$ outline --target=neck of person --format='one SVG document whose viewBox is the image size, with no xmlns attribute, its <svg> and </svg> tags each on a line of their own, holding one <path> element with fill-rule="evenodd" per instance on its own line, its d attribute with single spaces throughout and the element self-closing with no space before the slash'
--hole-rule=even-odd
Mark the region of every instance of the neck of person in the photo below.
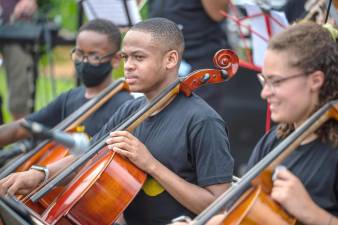
<svg viewBox="0 0 338 225">
<path fill-rule="evenodd" d="M 177 80 L 177 76 L 174 70 L 171 72 L 167 74 L 167 79 L 164 80 L 156 84 L 155 83 L 156 87 L 151 88 L 151 90 L 143 92 L 143 93 L 149 102 L 150 101 L 160 94 L 164 89 Z"/>
<path fill-rule="evenodd" d="M 176 74 L 174 75 L 176 76 L 170 76 L 170 79 L 168 79 L 164 81 L 154 90 L 150 92 L 144 93 L 144 94 L 149 102 L 150 101 L 160 94 L 165 88 L 171 84 L 177 79 Z M 167 102 L 153 113 L 152 114 L 151 116 L 153 116 L 160 112 L 163 109 L 172 102 L 176 95 L 172 96 Z"/>
<path fill-rule="evenodd" d="M 303 114 L 304 116 L 298 120 L 299 121 L 293 123 L 294 128 L 296 129 L 306 122 L 309 117 L 315 112 L 315 105 L 317 104 L 318 100 L 316 100 L 315 103 L 312 104 L 312 107 L 311 107 Z M 307 144 L 313 141 L 318 138 L 318 135 L 314 133 L 312 133 L 306 137 L 302 142 L 301 145 Z"/>
<path fill-rule="evenodd" d="M 309 143 L 313 141 L 318 138 L 318 135 L 314 133 L 312 133 L 306 137 L 301 143 L 301 145 L 304 145 Z M 300 126 L 298 122 L 298 124 L 296 123 L 293 124 L 296 130 L 299 126 Z"/>
<path fill-rule="evenodd" d="M 110 85 L 112 81 L 112 77 L 110 76 L 108 76 L 102 83 L 96 86 L 92 87 L 86 87 L 85 94 L 85 98 L 89 99 L 96 96 L 98 94 L 103 90 Z"/>
</svg>

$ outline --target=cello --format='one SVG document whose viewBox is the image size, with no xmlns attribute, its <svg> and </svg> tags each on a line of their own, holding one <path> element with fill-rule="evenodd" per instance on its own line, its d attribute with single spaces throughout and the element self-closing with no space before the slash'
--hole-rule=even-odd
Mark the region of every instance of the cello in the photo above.
<svg viewBox="0 0 338 225">
<path fill-rule="evenodd" d="M 1 179 L 16 171 L 17 172 L 24 171 L 30 168 L 34 164 L 44 165 L 68 154 L 68 150 L 52 141 L 44 141 L 34 148 L 27 153 L 23 155 L 18 158 L 12 163 L 5 168 L 0 174 L 0 179 Z M 117 93 L 122 90 L 128 90 L 128 87 L 123 78 L 111 83 L 111 84 L 99 94 L 91 99 L 56 126 L 52 129 L 58 131 L 70 131 L 75 130 L 78 125 L 80 124 Z M 46 154 L 50 151 L 52 155 L 46 158 Z M 44 157 L 46 161 L 41 161 Z"/>
<path fill-rule="evenodd" d="M 99 142 L 74 164 L 61 173 L 61 177 L 47 184 L 47 186 L 55 186 L 61 180 L 84 163 L 91 159 L 91 160 L 79 173 L 73 181 L 44 214 L 43 218 L 47 223 L 54 224 L 112 224 L 124 210 L 136 195 L 142 186 L 146 178 L 146 174 L 126 159 L 111 151 L 106 147 L 105 140 L 109 134 L 108 132 Z M 234 75 L 238 68 L 238 59 L 231 50 L 223 50 L 216 53 L 214 60 L 222 69 L 215 69 L 199 70 L 193 73 L 182 81 L 178 79 L 163 90 L 160 94 L 131 116 L 114 130 L 126 130 L 131 131 L 143 121 L 147 117 L 160 108 L 165 107 L 170 100 L 180 92 L 190 97 L 191 91 L 206 83 L 218 83 L 230 78 Z M 40 190 L 31 197 L 33 201 L 38 199 L 42 195 L 51 188 L 46 187 Z M 100 202 L 101 207 L 96 204 Z"/>
<path fill-rule="evenodd" d="M 223 194 L 192 221 L 186 219 L 185 221 L 195 225 L 202 225 L 206 223 L 216 214 L 225 209 L 225 217 L 221 223 L 225 225 L 251 224 L 260 225 L 276 225 L 274 224 L 282 225 L 295 224 L 296 220 L 291 216 L 275 202 L 271 199 L 270 194 L 273 186 L 272 175 L 275 168 L 290 154 L 298 147 L 307 136 L 311 134 L 323 124 L 330 119 L 338 120 L 338 100 L 332 100 L 319 109 L 300 126 L 278 145 L 258 163 L 244 175 L 240 181 Z"/>
</svg>

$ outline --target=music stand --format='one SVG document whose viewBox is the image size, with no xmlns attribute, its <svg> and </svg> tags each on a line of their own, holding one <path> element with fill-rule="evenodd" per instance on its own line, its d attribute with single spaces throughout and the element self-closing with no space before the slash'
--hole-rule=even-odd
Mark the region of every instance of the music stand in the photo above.
<svg viewBox="0 0 338 225">
<path fill-rule="evenodd" d="M 338 9 L 338 5 L 337 5 L 338 3 L 332 2 L 332 0 L 330 1 L 331 0 L 326 0 L 326 4 L 329 8 L 328 10 L 330 11 L 328 12 L 330 16 L 334 19 L 335 22 L 338 26 L 338 15 L 337 11 Z M 333 7 L 332 5 L 333 3 Z"/>
<path fill-rule="evenodd" d="M 253 43 L 256 39 L 256 44 L 252 45 L 259 48 L 253 48 L 254 59 L 256 57 L 256 61 L 249 55 L 252 54 L 248 51 L 246 52 L 249 62 L 240 61 L 240 66 L 250 69 L 259 71 L 262 64 L 262 60 L 257 60 L 258 58 L 262 58 L 265 47 L 266 48 L 268 40 L 276 33 L 286 28 L 288 22 L 283 20 L 282 16 L 279 16 L 277 12 L 272 10 L 272 8 L 267 5 L 256 5 L 244 4 L 243 6 L 246 10 L 248 15 L 242 18 L 238 18 L 238 14 L 234 6 L 230 3 L 229 8 L 235 11 L 235 16 L 231 16 L 226 12 L 222 10 L 220 13 L 225 17 L 232 20 L 236 23 L 239 28 L 241 39 L 243 36 L 241 29 L 243 27 L 249 30 L 252 36 Z M 269 107 L 266 107 L 266 113 L 265 130 L 267 133 L 271 126 L 270 113 Z M 255 29 L 242 23 L 246 20 L 255 20 L 258 19 L 262 20 L 262 23 L 255 23 Z M 258 25 L 265 26 L 258 30 Z M 246 42 L 244 42 L 246 47 Z"/>
<path fill-rule="evenodd" d="M 135 0 L 103 0 L 99 2 L 92 0 L 80 0 L 79 2 L 82 6 L 85 12 L 88 19 L 90 20 L 98 18 L 106 19 L 111 21 L 119 27 L 130 27 L 141 20 L 141 18 L 138 10 L 137 5 Z"/>
</svg>

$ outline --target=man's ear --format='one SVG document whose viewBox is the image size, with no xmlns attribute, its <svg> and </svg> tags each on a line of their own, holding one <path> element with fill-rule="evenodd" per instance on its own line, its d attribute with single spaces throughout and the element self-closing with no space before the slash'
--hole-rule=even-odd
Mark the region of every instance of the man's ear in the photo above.
<svg viewBox="0 0 338 225">
<path fill-rule="evenodd" d="M 172 69 L 178 66 L 179 60 L 179 54 L 177 50 L 171 50 L 167 52 L 165 56 L 166 62 L 165 61 L 166 65 L 166 69 Z"/>
<path fill-rule="evenodd" d="M 120 51 L 119 51 L 115 53 L 112 59 L 112 65 L 113 69 L 117 69 L 115 68 L 119 67 L 121 60 L 121 56 Z"/>
<path fill-rule="evenodd" d="M 310 76 L 310 80 L 311 90 L 314 91 L 319 91 L 321 87 L 322 87 L 325 79 L 325 76 L 323 72 L 318 70 L 314 72 L 309 75 Z"/>
</svg>

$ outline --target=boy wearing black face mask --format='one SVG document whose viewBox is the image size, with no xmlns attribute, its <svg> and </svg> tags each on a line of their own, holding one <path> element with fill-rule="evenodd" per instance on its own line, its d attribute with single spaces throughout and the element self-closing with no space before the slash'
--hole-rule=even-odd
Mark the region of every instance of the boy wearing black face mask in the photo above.
<svg viewBox="0 0 338 225">
<path fill-rule="evenodd" d="M 72 52 L 71 56 L 78 76 L 84 85 L 80 86 L 62 94 L 44 108 L 28 116 L 24 119 L 0 126 L 0 147 L 21 139 L 28 137 L 29 133 L 19 125 L 24 120 L 35 121 L 43 124 L 49 127 L 53 127 L 59 123 L 91 98 L 95 96 L 111 84 L 112 80 L 111 72 L 113 68 L 119 66 L 120 58 L 117 53 L 120 47 L 121 41 L 121 36 L 117 27 L 109 21 L 101 19 L 97 19 L 89 22 L 81 27 L 76 38 L 76 46 Z M 89 135 L 93 136 L 108 120 L 113 112 L 121 105 L 128 100 L 133 99 L 128 92 L 122 91 L 114 96 L 94 113 L 84 121 L 85 130 Z"/>
<path fill-rule="evenodd" d="M 88 62 L 84 62 L 84 57 L 81 53 L 77 52 L 77 48 L 73 49 L 72 55 L 74 62 L 78 78 L 81 80 L 86 87 L 94 87 L 98 85 L 108 78 L 107 77 L 111 74 L 112 69 L 112 65 L 110 61 L 100 63 L 98 59 L 93 58 L 93 56 L 88 55 Z M 112 52 L 105 56 L 100 58 L 105 58 L 114 56 L 117 52 Z M 95 55 L 94 55 L 95 58 L 97 56 Z"/>
</svg>

